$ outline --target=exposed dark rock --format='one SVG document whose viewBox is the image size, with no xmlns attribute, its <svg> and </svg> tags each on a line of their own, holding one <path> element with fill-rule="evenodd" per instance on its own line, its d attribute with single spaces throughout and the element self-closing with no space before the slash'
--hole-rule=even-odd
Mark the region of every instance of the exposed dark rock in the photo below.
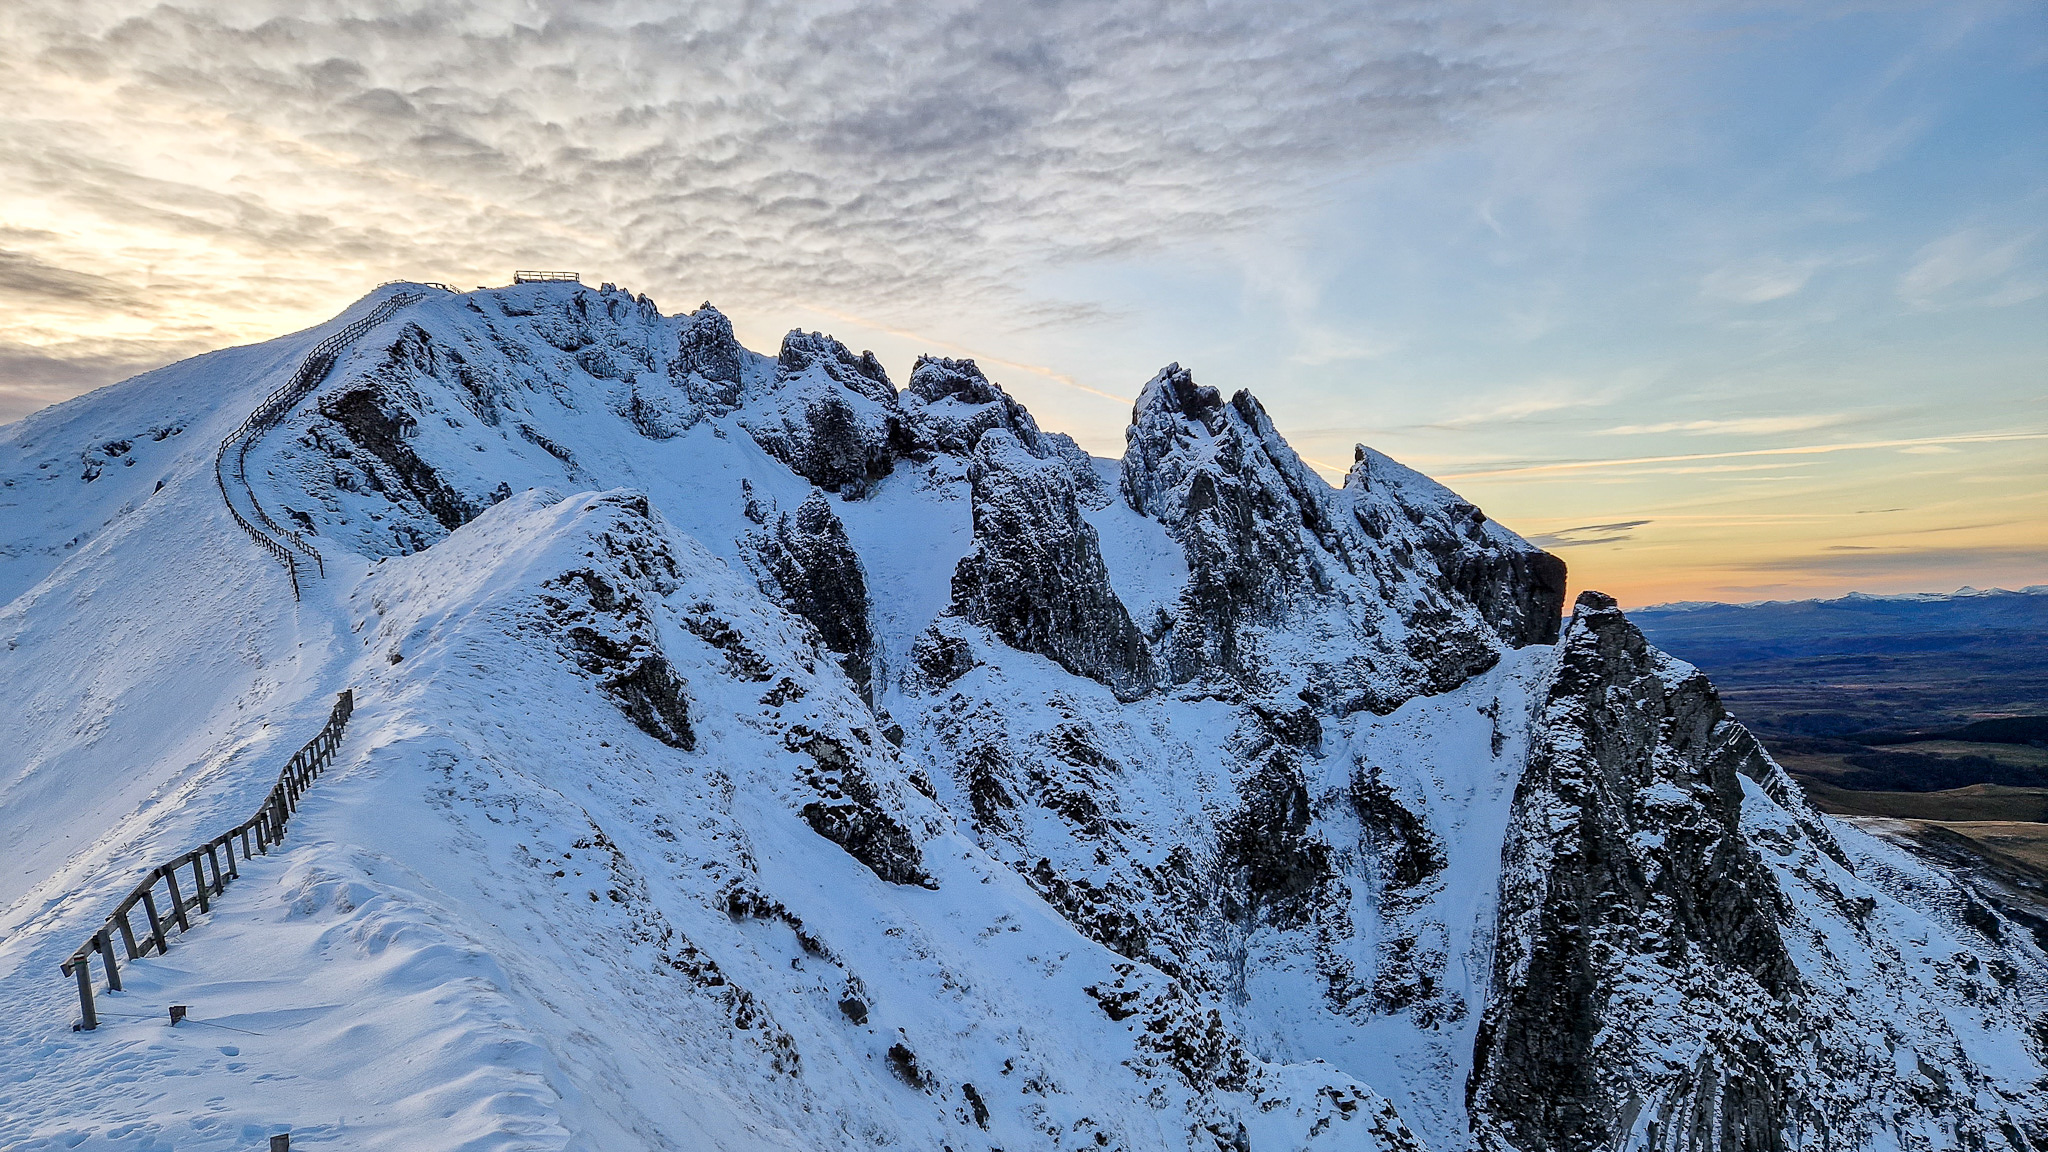
<svg viewBox="0 0 2048 1152">
<path fill-rule="evenodd" d="M 886 1054 L 889 1065 L 898 1078 L 911 1087 L 927 1092 L 931 1092 L 936 1085 L 935 1079 L 921 1068 L 914 1052 L 904 1043 L 900 1041 L 891 1045 Z"/>
<path fill-rule="evenodd" d="M 1354 519 L 1377 541 L 1398 533 L 1426 557 L 1441 578 L 1440 587 L 1470 602 L 1505 641 L 1514 646 L 1555 643 L 1561 624 L 1567 572 L 1563 561 L 1497 526 L 1478 508 L 1432 480 L 1361 444 L 1355 447 L 1355 464 L 1344 482 Z M 1382 510 L 1390 504 L 1409 525 L 1405 530 Z"/>
<path fill-rule="evenodd" d="M 999 428 L 1011 435 L 1032 456 L 1057 463 L 1066 471 L 1082 503 L 1097 507 L 1106 497 L 1091 459 L 1068 435 L 1042 432 L 1029 412 L 982 373 L 973 360 L 920 356 L 900 400 L 910 439 L 918 453 L 972 454 L 986 431 Z"/>
<path fill-rule="evenodd" d="M 819 487 L 855 498 L 893 470 L 896 459 L 912 450 L 892 384 L 871 351 L 856 357 L 842 344 L 823 334 L 792 331 L 785 339 L 777 361 L 775 382 L 769 393 L 750 399 L 739 419 L 764 450 Z"/>
<path fill-rule="evenodd" d="M 1113 982 L 1083 988 L 1113 1020 L 1140 1018 L 1138 1045 L 1145 1058 L 1173 1069 L 1190 1086 L 1198 1090 L 1243 1091 L 1252 1072 L 1252 1062 L 1241 1041 L 1225 1025 L 1217 1008 L 1205 1004 L 1182 984 L 1127 960 L 1112 965 L 1117 977 Z"/>
<path fill-rule="evenodd" d="M 1781 1148 L 1787 1115 L 1784 1027 L 1802 984 L 1778 929 L 1784 902 L 1775 880 L 1740 831 L 1742 745 L 1714 690 L 1702 676 L 1654 651 L 1608 598 L 1592 591 L 1580 596 L 1514 802 L 1504 862 L 1493 993 L 1478 1034 L 1469 1094 L 1475 1115 L 1522 1152 L 1608 1148 L 1625 1135 L 1640 1107 L 1653 1107 L 1676 1147 L 1761 1151 Z M 1675 1084 L 1645 1071 L 1659 1027 L 1706 1047 Z M 1644 1000 L 1657 987 L 1688 990 L 1682 1008 Z"/>
<path fill-rule="evenodd" d="M 722 414 L 735 408 L 740 400 L 744 351 L 736 339 L 729 319 L 708 302 L 689 316 L 689 324 L 679 332 L 676 352 L 668 367 L 670 378 L 683 388 L 692 400 L 709 414 Z"/>
<path fill-rule="evenodd" d="M 1071 480 L 1064 469 L 1032 457 L 1009 432 L 994 428 L 982 436 L 969 469 L 973 500 L 974 544 L 953 575 L 953 610 L 969 621 L 989 628 L 1011 646 L 1050 657 L 1068 671 L 1105 683 L 1120 699 L 1133 700 L 1149 691 L 1157 674 L 1146 642 L 1110 586 L 1094 528 L 1083 519 Z"/>
<path fill-rule="evenodd" d="M 879 791 L 846 746 L 826 735 L 812 735 L 800 747 L 814 762 L 808 781 L 824 798 L 804 805 L 801 814 L 814 831 L 837 844 L 886 882 L 935 888 L 937 884 L 925 873 L 920 849 L 908 830 L 883 807 Z"/>
<path fill-rule="evenodd" d="M 856 358 L 845 345 L 822 333 L 793 330 L 784 338 L 777 360 L 777 380 L 791 379 L 814 371 L 852 391 L 880 403 L 895 405 L 896 391 L 885 370 L 871 351 L 864 351 Z"/>
<path fill-rule="evenodd" d="M 1255 702 L 1248 707 L 1261 726 L 1277 742 L 1310 753 L 1320 751 L 1324 734 L 1321 716 L 1314 706 L 1305 704 L 1296 708 L 1283 710 Z"/>
<path fill-rule="evenodd" d="M 874 640 L 869 622 L 870 605 L 864 573 L 842 524 L 823 495 L 814 491 L 794 513 L 781 513 L 764 532 L 752 535 L 755 553 L 769 578 L 770 590 L 792 612 L 811 623 L 825 648 L 838 655 L 842 667 L 871 705 Z"/>
<path fill-rule="evenodd" d="M 592 563 L 544 582 L 541 604 L 564 649 L 580 668 L 598 679 L 600 687 L 638 728 L 671 747 L 687 750 L 695 746 L 686 684 L 665 656 L 641 583 L 675 578 L 675 560 L 652 530 L 646 497 L 635 494 L 609 494 L 596 499 L 624 511 L 618 532 L 604 534 L 605 552 L 591 555 Z"/>
<path fill-rule="evenodd" d="M 964 455 L 972 451 L 989 428 L 1004 428 L 1029 450 L 1037 450 L 1041 434 L 1031 414 L 984 375 L 972 359 L 959 360 L 920 356 L 900 399 L 913 442 L 920 450 Z"/>
<path fill-rule="evenodd" d="M 373 387 L 351 389 L 321 404 L 321 410 L 351 442 L 383 465 L 381 470 L 372 470 L 373 484 L 397 500 L 409 500 L 429 514 L 444 530 L 452 531 L 475 517 L 480 509 L 440 478 L 434 468 L 415 454 L 407 442 L 408 430 L 417 424 L 417 417 Z"/>
<path fill-rule="evenodd" d="M 774 667 L 751 646 L 732 624 L 716 613 L 715 606 L 709 603 L 699 603 L 683 620 L 684 626 L 695 636 L 725 654 L 726 662 L 722 671 L 733 678 L 759 683 L 774 679 Z"/>
<path fill-rule="evenodd" d="M 676 348 L 667 357 L 665 374 L 644 373 L 642 360 L 596 343 L 577 352 L 577 361 L 591 376 L 630 382 L 616 408 L 641 434 L 653 439 L 669 439 L 686 431 L 705 418 L 733 411 L 740 402 L 745 352 L 734 338 L 729 320 L 708 303 L 689 316 L 677 333 Z"/>
<path fill-rule="evenodd" d="M 959 626 L 959 619 L 942 617 L 922 632 L 914 643 L 911 655 L 914 668 L 923 687 L 929 690 L 942 689 L 978 666 L 971 643 L 955 631 Z"/>
<path fill-rule="evenodd" d="M 1150 927 L 1134 907 L 1129 894 L 1100 887 L 1086 877 L 1068 878 L 1054 869 L 1049 860 L 1043 858 L 1023 873 L 1038 893 L 1086 936 L 1124 957 L 1144 961 L 1153 941 Z"/>
<path fill-rule="evenodd" d="M 1418 815 L 1401 803 L 1381 778 L 1378 770 L 1361 764 L 1354 769 L 1349 796 L 1364 833 L 1367 848 L 1379 862 L 1384 883 L 1391 889 L 1415 889 L 1445 869 L 1448 862 L 1441 844 Z"/>
<path fill-rule="evenodd" d="M 605 678 L 604 687 L 617 701 L 628 718 L 646 733 L 673 747 L 686 750 L 695 748 L 695 737 L 689 721 L 686 685 L 664 658 L 657 655 L 640 658 L 624 670 Z"/>
<path fill-rule="evenodd" d="M 1446 691 L 1497 662 L 1501 648 L 1554 636 L 1562 564 L 1488 522 L 1471 506 L 1439 508 L 1435 485 L 1411 473 L 1356 472 L 1357 485 L 1334 491 L 1293 452 L 1249 392 L 1224 400 L 1172 365 L 1147 385 L 1134 408 L 1120 480 L 1129 507 L 1160 521 L 1184 549 L 1189 572 L 1160 648 L 1167 679 L 1228 696 L 1214 684 L 1226 680 L 1252 696 L 1307 692 L 1338 716 L 1363 708 L 1384 713 L 1412 695 Z M 1277 648 L 1275 632 L 1292 636 Z"/>
<path fill-rule="evenodd" d="M 1308 920 L 1319 892 L 1332 875 L 1329 846 L 1310 831 L 1312 813 L 1307 786 L 1295 754 L 1277 748 L 1267 755 L 1260 767 L 1240 784 L 1240 808 L 1218 829 L 1218 855 L 1225 914 L 1241 921 L 1261 918 L 1280 928 L 1296 928 Z"/>
</svg>

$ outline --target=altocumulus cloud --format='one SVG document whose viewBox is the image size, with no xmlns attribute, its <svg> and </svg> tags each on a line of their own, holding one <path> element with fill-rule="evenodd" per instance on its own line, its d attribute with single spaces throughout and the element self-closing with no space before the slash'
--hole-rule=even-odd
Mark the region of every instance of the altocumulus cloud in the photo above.
<svg viewBox="0 0 2048 1152">
<path fill-rule="evenodd" d="M 1530 108 L 1566 104 L 1657 15 L 1603 0 L 1557 6 L 1218 2 L 748 4 L 274 0 L 180 4 L 30 0 L 0 7 L 0 171 L 13 227 L 47 239 L 16 247 L 46 310 L 68 316 L 86 294 L 132 323 L 81 327 L 58 349 L 25 328 L 0 328 L 0 343 L 46 356 L 104 356 L 104 342 L 159 339 L 179 349 L 210 334 L 190 317 L 332 307 L 335 282 L 547 260 L 747 310 L 813 303 L 888 319 L 972 314 L 1021 325 L 1085 313 L 1086 302 L 1032 298 L 1019 284 L 1060 261 L 1138 251 L 1248 225 L 1310 199 L 1332 179 L 1382 158 L 1414 153 Z"/>
</svg>

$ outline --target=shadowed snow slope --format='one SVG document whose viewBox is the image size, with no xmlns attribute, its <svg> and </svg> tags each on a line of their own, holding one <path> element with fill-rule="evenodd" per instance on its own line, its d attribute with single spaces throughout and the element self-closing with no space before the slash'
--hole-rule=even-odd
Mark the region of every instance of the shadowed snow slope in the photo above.
<svg viewBox="0 0 2048 1152">
<path fill-rule="evenodd" d="M 248 458 L 257 498 L 327 557 L 296 604 L 280 570 L 232 524 L 212 484 L 211 447 L 326 334 L 374 307 L 389 287 L 320 329 L 175 365 L 0 428 L 0 841 L 11 846 L 0 889 L 0 1147 L 242 1149 L 287 1126 L 307 1146 L 396 1149 L 1682 1149 L 2045 1148 L 2041 942 L 1938 872 L 1814 813 L 1693 670 L 1654 651 L 1604 598 L 1586 597 L 1560 638 L 1563 567 L 1436 484 L 1365 448 L 1341 490 L 1304 468 L 1248 393 L 1226 400 L 1170 367 L 1143 389 L 1123 462 L 1091 461 L 963 360 L 922 360 L 900 393 L 874 358 L 800 331 L 772 359 L 741 348 L 714 308 L 665 318 L 644 298 L 568 284 L 429 295 L 366 334 Z M 89 1034 L 56 967 L 145 865 L 244 816 L 344 686 L 359 700 L 340 753 L 278 851 L 259 859 L 166 955 L 132 963 Z"/>
</svg>

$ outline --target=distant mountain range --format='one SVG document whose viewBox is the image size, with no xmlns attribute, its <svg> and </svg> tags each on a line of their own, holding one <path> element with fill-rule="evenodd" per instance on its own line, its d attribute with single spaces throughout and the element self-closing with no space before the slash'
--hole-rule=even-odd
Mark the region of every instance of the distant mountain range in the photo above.
<svg viewBox="0 0 2048 1152">
<path fill-rule="evenodd" d="M 1830 736 L 1946 729 L 1988 719 L 2048 715 L 2048 586 L 2031 586 L 2017 591 L 1962 589 L 1954 593 L 1877 596 L 1854 593 L 1834 599 L 1730 604 L 1690 602 L 1651 606 L 1630 614 L 1653 643 L 1707 672 L 1745 722 L 1762 736 Z"/>
</svg>

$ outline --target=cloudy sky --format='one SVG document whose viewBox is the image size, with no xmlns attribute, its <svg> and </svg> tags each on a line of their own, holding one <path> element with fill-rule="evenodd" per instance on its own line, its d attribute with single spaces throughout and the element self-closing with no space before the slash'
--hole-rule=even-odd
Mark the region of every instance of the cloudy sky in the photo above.
<svg viewBox="0 0 2048 1152">
<path fill-rule="evenodd" d="M 306 327 L 388 278 L 498 285 L 517 267 L 565 268 L 647 293 L 672 312 L 712 299 L 765 352 L 791 327 L 821 328 L 878 353 L 900 378 L 918 351 L 974 355 L 1049 425 L 1114 456 L 1138 385 L 1169 360 L 1224 389 L 1252 388 L 1300 450 L 1335 477 L 1363 441 L 1440 477 L 1571 562 L 1575 582 L 1640 603 L 2048 583 L 2048 12 L 2037 3 L 1424 3 L 1128 2 L 721 3 L 519 0 L 11 0 L 0 22 L 0 421 L 187 354 Z"/>
</svg>

